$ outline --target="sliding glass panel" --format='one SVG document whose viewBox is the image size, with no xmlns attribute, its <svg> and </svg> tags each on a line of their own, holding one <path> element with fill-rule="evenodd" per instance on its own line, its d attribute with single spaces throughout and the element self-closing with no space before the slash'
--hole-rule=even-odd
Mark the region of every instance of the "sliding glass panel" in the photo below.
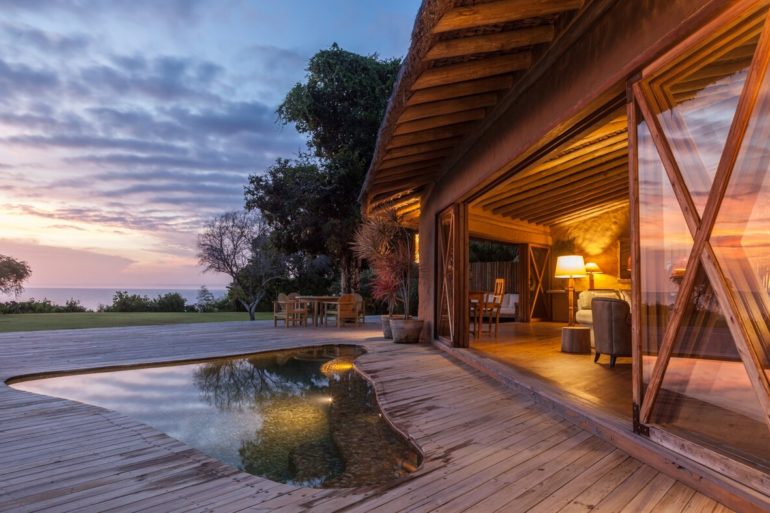
<svg viewBox="0 0 770 513">
<path fill-rule="evenodd" d="M 764 423 L 761 409 L 713 289 L 702 267 L 697 271 L 695 287 L 688 303 L 658 397 L 652 412 L 651 421 L 673 432 L 697 441 L 729 456 L 757 466 L 770 465 L 770 432 Z"/>
<path fill-rule="evenodd" d="M 711 243 L 747 331 L 749 340 L 766 373 L 770 374 L 770 259 L 770 144 L 770 72 L 764 78 L 736 163 L 711 236 Z"/>
<path fill-rule="evenodd" d="M 678 292 L 680 283 L 693 243 L 689 230 L 680 209 L 669 180 L 661 162 L 645 122 L 638 125 L 638 142 L 639 196 L 641 251 L 640 273 L 641 279 L 641 310 L 643 369 L 644 386 L 648 383 Z"/>
<path fill-rule="evenodd" d="M 728 26 L 707 43 L 698 47 L 675 61 L 649 82 L 652 93 L 652 104 L 698 211 L 702 214 L 727 137 L 760 34 L 766 10 L 762 9 L 737 26 Z"/>
</svg>

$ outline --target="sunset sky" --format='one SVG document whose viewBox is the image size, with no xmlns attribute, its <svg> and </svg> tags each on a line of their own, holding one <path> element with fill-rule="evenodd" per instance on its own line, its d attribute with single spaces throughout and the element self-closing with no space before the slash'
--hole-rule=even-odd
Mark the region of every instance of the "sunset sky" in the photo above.
<svg viewBox="0 0 770 513">
<path fill-rule="evenodd" d="M 196 235 L 206 220 L 219 213 L 243 207 L 243 187 L 249 174 L 262 171 L 278 157 L 293 157 L 305 142 L 291 127 L 276 123 L 275 109 L 291 86 L 302 79 L 308 57 L 335 42 L 348 51 L 399 58 L 406 53 L 419 0 L 379 2 L 360 1 L 158 0 L 109 1 L 90 0 L 0 0 L 0 198 L 0 253 L 29 261 L 34 271 L 26 286 L 145 287 L 174 287 L 221 286 L 229 281 L 223 276 L 202 275 L 195 256 Z"/>
</svg>

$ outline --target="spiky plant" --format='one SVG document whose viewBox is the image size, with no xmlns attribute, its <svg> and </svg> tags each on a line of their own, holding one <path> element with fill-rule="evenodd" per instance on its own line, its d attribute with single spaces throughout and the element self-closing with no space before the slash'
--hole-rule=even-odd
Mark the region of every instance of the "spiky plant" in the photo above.
<svg viewBox="0 0 770 513">
<path fill-rule="evenodd" d="M 374 275 L 373 286 L 375 298 L 387 302 L 389 315 L 393 313 L 398 302 L 404 306 L 405 317 L 409 318 L 412 280 L 415 266 L 412 260 L 413 252 L 412 233 L 402 226 L 398 215 L 394 209 L 389 209 L 366 218 L 357 229 L 352 246 L 357 257 L 368 262 Z"/>
</svg>

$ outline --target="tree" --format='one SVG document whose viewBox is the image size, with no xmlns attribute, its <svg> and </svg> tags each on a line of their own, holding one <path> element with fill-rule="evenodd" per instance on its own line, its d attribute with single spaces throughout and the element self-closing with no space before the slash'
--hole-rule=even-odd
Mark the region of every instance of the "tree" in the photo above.
<svg viewBox="0 0 770 513">
<path fill-rule="evenodd" d="M 32 272 L 30 266 L 24 261 L 17 260 L 9 256 L 0 255 L 0 292 L 6 294 L 13 293 L 16 297 L 23 292 L 23 282 L 27 280 Z"/>
<path fill-rule="evenodd" d="M 210 312 L 214 310 L 215 297 L 204 284 L 198 291 L 196 305 L 199 312 Z"/>
<path fill-rule="evenodd" d="M 340 263 L 341 289 L 347 292 L 356 286 L 357 264 L 349 245 L 360 220 L 360 207 L 356 200 L 373 155 L 377 134 L 399 66 L 399 59 L 379 59 L 377 55 L 364 56 L 345 51 L 334 43 L 329 49 L 320 51 L 311 58 L 308 65 L 306 82 L 295 84 L 277 110 L 280 119 L 286 124 L 294 123 L 299 132 L 308 135 L 309 155 L 302 155 L 295 161 L 280 160 L 263 176 L 251 176 L 245 194 L 247 209 L 259 209 L 274 230 L 277 248 L 287 252 L 304 251 L 312 255 L 327 254 Z"/>
<path fill-rule="evenodd" d="M 199 261 L 205 267 L 205 271 L 214 271 L 227 274 L 232 279 L 239 296 L 239 301 L 249 314 L 250 320 L 254 320 L 256 308 L 266 293 L 268 284 L 282 275 L 281 270 L 282 264 L 279 256 L 270 246 L 269 231 L 261 216 L 254 213 L 242 212 L 229 212 L 214 218 L 198 237 Z"/>
</svg>

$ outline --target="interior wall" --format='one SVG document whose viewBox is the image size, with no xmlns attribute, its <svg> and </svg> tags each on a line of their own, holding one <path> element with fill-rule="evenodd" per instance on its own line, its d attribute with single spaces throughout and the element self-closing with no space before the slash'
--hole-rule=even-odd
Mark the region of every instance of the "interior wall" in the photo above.
<svg viewBox="0 0 770 513">
<path fill-rule="evenodd" d="M 619 261 L 619 243 L 621 239 L 630 240 L 629 219 L 629 209 L 626 207 L 591 217 L 569 224 L 552 226 L 551 231 L 554 242 L 552 248 L 553 253 L 551 275 L 554 271 L 556 257 L 568 254 L 581 254 L 586 262 L 594 262 L 599 266 L 603 273 L 594 275 L 594 288 L 602 288 L 622 290 L 630 290 L 631 285 L 629 280 L 623 280 L 619 278 L 620 266 L 627 265 Z M 588 278 L 576 280 L 576 290 L 587 290 L 589 282 Z"/>
</svg>

